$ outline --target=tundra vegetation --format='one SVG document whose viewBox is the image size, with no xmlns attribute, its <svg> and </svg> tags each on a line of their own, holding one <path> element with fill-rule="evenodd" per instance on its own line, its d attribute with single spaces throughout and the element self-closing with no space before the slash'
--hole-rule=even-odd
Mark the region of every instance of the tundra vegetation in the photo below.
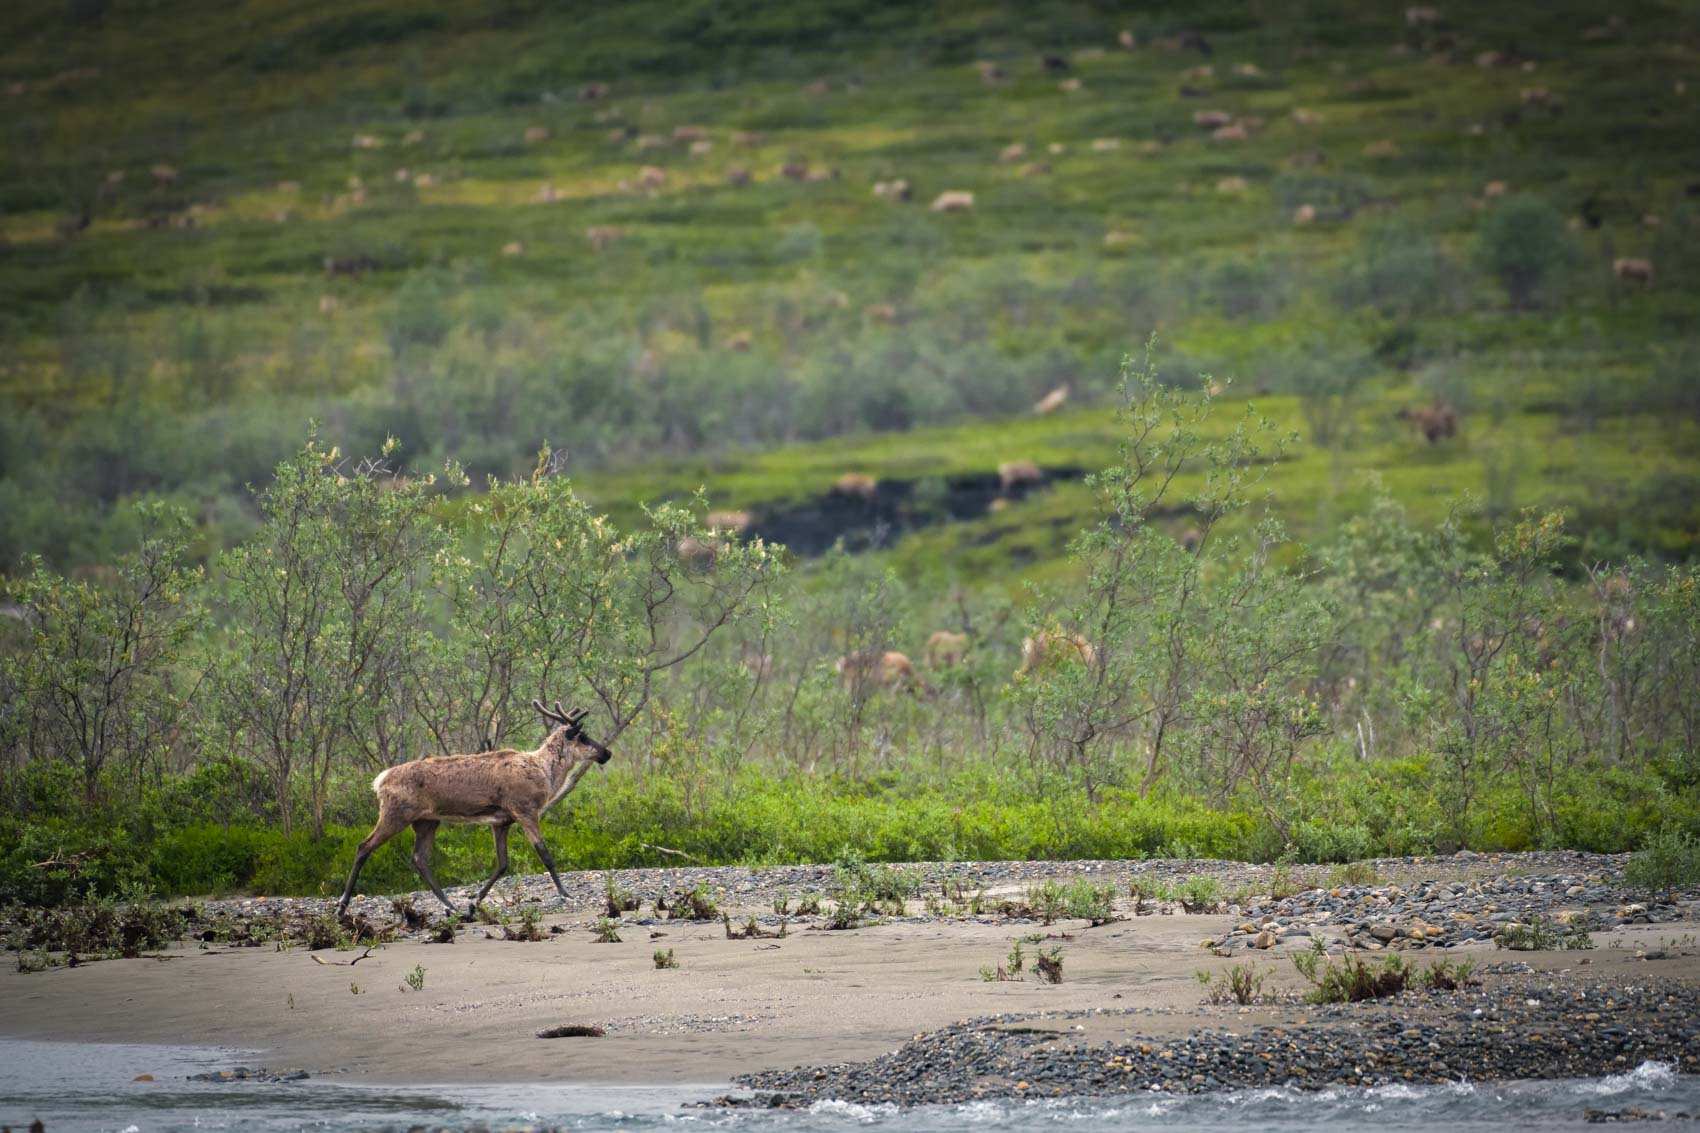
<svg viewBox="0 0 1700 1133">
<path fill-rule="evenodd" d="M 144 884 L 161 893 L 336 893 L 375 814 L 371 777 L 406 758 L 538 744 L 532 698 L 590 707 L 589 731 L 622 754 L 543 824 L 566 868 L 745 862 L 1220 854 L 1311 863 L 1466 847 L 1643 849 L 1648 892 L 1689 885 L 1700 813 L 1700 415 L 1694 346 L 1700 227 L 1682 147 L 1700 123 L 1680 52 L 1697 30 L 1687 13 L 1648 6 L 1594 40 L 1586 4 L 1479 6 L 1413 30 L 1396 10 L 1338 2 L 1252 16 L 1225 0 L 1116 19 L 1062 3 L 872 12 L 807 3 L 726 10 L 638 2 L 570 15 L 529 4 L 308 6 L 287 17 L 29 1 L 0 14 L 10 139 L 0 174 L 0 899 L 47 903 Z M 454 828 L 437 839 L 437 876 L 450 885 L 488 876 L 488 842 Z M 366 863 L 368 891 L 412 888 L 405 838 Z M 787 552 L 765 536 L 780 515 L 842 520 L 788 528 Z"/>
</svg>

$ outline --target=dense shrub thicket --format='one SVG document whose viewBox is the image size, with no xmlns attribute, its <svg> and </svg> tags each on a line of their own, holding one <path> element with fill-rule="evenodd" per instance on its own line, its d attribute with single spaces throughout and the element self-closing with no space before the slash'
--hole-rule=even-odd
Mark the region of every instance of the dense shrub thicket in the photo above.
<svg viewBox="0 0 1700 1133">
<path fill-rule="evenodd" d="M 583 704 L 618 758 L 551 821 L 562 860 L 590 868 L 658 863 L 662 846 L 708 861 L 826 860 L 848 846 L 872 859 L 1196 855 L 1327 860 L 1472 847 L 1629 849 L 1650 831 L 1693 828 L 1700 801 L 1700 569 L 1578 562 L 1559 515 L 1529 514 L 1486 527 L 1462 509 L 1428 530 L 1383 498 L 1318 548 L 1295 547 L 1262 508 L 1261 482 L 1289 444 L 1252 411 L 1226 430 L 1205 427 L 1220 405 L 1162 383 L 1150 364 L 1123 373 L 1120 459 L 1093 479 L 1101 519 L 1073 540 L 1074 582 L 1016 605 L 987 592 L 913 593 L 874 560 L 838 553 L 795 573 L 779 549 L 709 529 L 704 500 L 657 506 L 625 531 L 584 503 L 544 452 L 533 474 L 470 494 L 456 465 L 439 478 L 398 476 L 385 453 L 356 462 L 310 438 L 259 494 L 260 527 L 206 571 L 185 566 L 188 528 L 165 507 L 142 510 L 140 547 L 102 576 L 65 579 L 37 560 L 11 584 L 0 661 L 0 898 L 44 903 L 145 881 L 165 891 L 318 892 L 335 883 L 372 814 L 370 774 L 412 756 L 535 743 L 532 696 Z M 445 880 L 486 870 L 487 842 L 465 830 L 442 840 Z M 887 684 L 876 667 L 835 662 L 891 650 L 915 657 L 916 678 Z M 391 844 L 367 868 L 370 887 L 413 885 L 403 851 Z M 967 656 L 928 662 L 923 641 L 938 629 L 965 635 Z M 1024 637 L 1035 638 L 1034 663 L 1012 677 Z M 1185 540 L 1160 518 L 1191 516 Z"/>
</svg>

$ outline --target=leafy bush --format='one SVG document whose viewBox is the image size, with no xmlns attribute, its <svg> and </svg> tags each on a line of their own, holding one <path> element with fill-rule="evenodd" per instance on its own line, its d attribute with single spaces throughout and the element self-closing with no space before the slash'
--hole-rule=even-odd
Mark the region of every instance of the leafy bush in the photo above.
<svg viewBox="0 0 1700 1133">
<path fill-rule="evenodd" d="M 1344 273 L 1336 294 L 1337 301 L 1344 307 L 1373 307 L 1389 318 L 1408 319 L 1425 312 L 1448 309 L 1456 300 L 1457 267 L 1431 233 L 1407 219 L 1395 218 L 1375 222 L 1363 231 L 1361 261 Z"/>
<path fill-rule="evenodd" d="M 1108 882 L 1099 883 L 1081 877 L 1068 885 L 1062 893 L 1065 912 L 1069 917 L 1087 920 L 1094 927 L 1117 920 L 1113 905 L 1117 894 L 1115 884 Z"/>
<path fill-rule="evenodd" d="M 1632 855 L 1624 870 L 1624 882 L 1632 888 L 1673 901 L 1677 891 L 1700 887 L 1700 839 L 1667 822 L 1655 832 L 1648 834 L 1641 849 Z"/>
<path fill-rule="evenodd" d="M 1221 902 L 1221 887 L 1219 881 L 1214 877 L 1197 876 L 1184 879 L 1174 887 L 1174 896 L 1179 900 L 1186 912 L 1194 914 L 1211 913 L 1217 910 Z"/>
<path fill-rule="evenodd" d="M 1571 258 L 1572 250 L 1563 217 L 1540 197 L 1518 194 L 1504 198 L 1490 209 L 1483 223 L 1479 239 L 1478 254 L 1482 265 L 1497 278 L 1514 305 L 1524 308 L 1532 305 L 1542 285 Z"/>
</svg>

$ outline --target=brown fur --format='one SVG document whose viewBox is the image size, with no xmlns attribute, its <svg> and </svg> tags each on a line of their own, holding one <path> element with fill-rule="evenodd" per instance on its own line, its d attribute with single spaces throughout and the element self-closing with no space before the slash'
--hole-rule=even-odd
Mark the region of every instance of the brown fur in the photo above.
<svg viewBox="0 0 1700 1133">
<path fill-rule="evenodd" d="M 1409 408 L 1401 409 L 1397 415 L 1399 419 L 1414 422 L 1430 445 L 1457 435 L 1459 423 L 1458 414 L 1450 405 L 1438 402 L 1428 407 L 1414 410 Z"/>
<path fill-rule="evenodd" d="M 1634 281 L 1650 286 L 1653 281 L 1653 266 L 1650 260 L 1642 258 L 1621 257 L 1614 259 L 1612 267 L 1615 277 L 1622 281 Z"/>
<path fill-rule="evenodd" d="M 926 654 L 929 667 L 937 669 L 955 666 L 963 663 L 969 648 L 970 640 L 967 634 L 940 630 L 930 635 L 926 644 Z"/>
<path fill-rule="evenodd" d="M 1025 637 L 1022 642 L 1021 663 L 1014 675 L 1015 679 L 1022 680 L 1035 673 L 1062 665 L 1077 663 L 1089 666 L 1097 664 L 1098 654 L 1094 646 L 1080 633 L 1066 634 L 1060 631 L 1043 631 L 1035 637 Z"/>
<path fill-rule="evenodd" d="M 903 686 L 914 688 L 920 684 L 912 662 L 908 656 L 900 652 L 864 650 L 841 656 L 835 665 L 842 678 L 847 691 L 855 692 L 859 689 L 889 689 Z"/>
<path fill-rule="evenodd" d="M 1043 482 L 1044 473 L 1034 461 L 1024 461 L 1001 462 L 998 467 L 1001 494 L 1008 496 L 1018 494 Z"/>
<path fill-rule="evenodd" d="M 878 480 L 874 477 L 865 473 L 847 472 L 839 477 L 834 485 L 833 490 L 836 494 L 872 499 L 876 493 Z"/>
</svg>

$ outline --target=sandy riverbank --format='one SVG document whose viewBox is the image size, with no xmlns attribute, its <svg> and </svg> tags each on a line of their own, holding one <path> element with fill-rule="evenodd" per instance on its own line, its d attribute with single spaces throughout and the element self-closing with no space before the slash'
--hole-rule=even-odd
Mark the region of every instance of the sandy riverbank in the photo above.
<svg viewBox="0 0 1700 1133">
<path fill-rule="evenodd" d="M 1136 916 L 1092 929 L 1077 921 L 1044 926 L 986 919 L 916 917 L 844 931 L 823 931 L 794 921 L 783 939 L 728 940 L 720 923 L 626 923 L 621 944 L 595 944 L 590 929 L 595 909 L 561 909 L 544 920 L 564 930 L 532 944 L 499 940 L 473 925 L 448 945 L 401 939 L 346 967 L 360 953 L 182 944 L 155 958 L 112 960 L 30 974 L 0 973 L 0 1034 L 17 1038 L 222 1045 L 253 1051 L 249 1064 L 304 1068 L 315 1076 L 374 1082 L 713 1083 L 756 1071 L 868 1060 L 963 1020 L 1018 1016 L 1053 1020 L 1044 1026 L 1090 1044 L 1176 1038 L 1201 1030 L 1241 1030 L 1264 1022 L 1303 1026 L 1310 1012 L 1296 1004 L 1248 1009 L 1203 1005 L 1195 971 L 1254 959 L 1268 972 L 1270 989 L 1302 986 L 1283 948 L 1215 956 L 1199 944 L 1230 935 L 1247 914 Z M 1590 952 L 1497 952 L 1487 940 L 1411 953 L 1414 959 L 1473 957 L 1482 965 L 1515 959 L 1515 972 L 1484 977 L 1487 982 L 1538 977 L 1603 984 L 1659 978 L 1700 989 L 1693 902 L 1667 911 L 1665 923 L 1596 926 Z M 1066 958 L 1062 984 L 983 982 L 977 972 L 1005 956 L 1014 940 L 1035 932 L 1056 935 Z M 602 1038 L 537 1039 L 536 1032 L 567 1023 L 606 1028 Z M 651 958 L 657 948 L 672 948 L 680 967 L 657 971 Z M 419 965 L 426 969 L 423 990 L 405 990 L 403 980 Z M 1561 890 L 1552 894 L 1553 906 L 1576 901 Z M 1329 939 L 1333 928 L 1319 920 L 1316 934 Z"/>
</svg>

